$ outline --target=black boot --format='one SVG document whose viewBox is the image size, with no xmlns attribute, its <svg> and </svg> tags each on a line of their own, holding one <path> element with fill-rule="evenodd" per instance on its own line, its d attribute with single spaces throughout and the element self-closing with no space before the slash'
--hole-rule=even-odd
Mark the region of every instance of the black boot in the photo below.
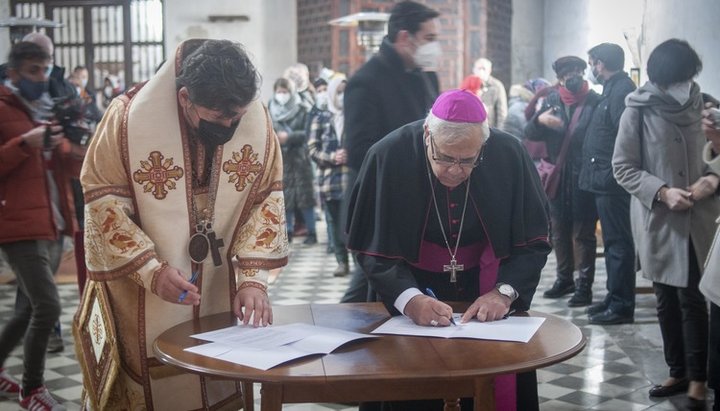
<svg viewBox="0 0 720 411">
<path fill-rule="evenodd" d="M 580 278 L 577 281 L 575 288 L 575 292 L 568 302 L 568 307 L 578 307 L 587 306 L 592 303 L 592 283 L 587 280 L 588 279 Z"/>
<path fill-rule="evenodd" d="M 315 233 L 308 233 L 305 240 L 303 242 L 304 245 L 313 245 L 317 243 L 317 237 Z"/>
<path fill-rule="evenodd" d="M 546 298 L 558 298 L 575 291 L 575 286 L 572 280 L 565 280 L 558 278 L 550 289 L 544 292 L 543 296 Z"/>
</svg>

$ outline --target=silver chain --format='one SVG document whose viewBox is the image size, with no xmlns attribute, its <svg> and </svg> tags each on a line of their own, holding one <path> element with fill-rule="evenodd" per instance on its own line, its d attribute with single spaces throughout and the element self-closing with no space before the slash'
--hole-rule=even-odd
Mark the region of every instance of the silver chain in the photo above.
<svg viewBox="0 0 720 411">
<path fill-rule="evenodd" d="M 460 243 L 468 201 L 470 185 L 470 175 L 466 181 L 466 189 L 465 198 L 458 235 L 455 246 L 454 253 L 450 245 L 447 236 L 445 232 L 435 194 L 434 186 L 431 175 L 429 160 L 427 160 L 426 164 L 429 182 L 431 188 L 432 196 L 437 218 L 440 225 L 442 235 L 451 258 L 451 260 L 456 260 L 456 256 L 458 249 Z"/>
</svg>

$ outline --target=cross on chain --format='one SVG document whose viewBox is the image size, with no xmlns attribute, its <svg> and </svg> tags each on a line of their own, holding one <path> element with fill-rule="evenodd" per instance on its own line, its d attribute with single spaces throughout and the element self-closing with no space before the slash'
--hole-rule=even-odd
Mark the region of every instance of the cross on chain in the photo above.
<svg viewBox="0 0 720 411">
<path fill-rule="evenodd" d="M 221 253 L 220 255 L 219 249 L 224 246 L 223 239 L 217 239 L 214 231 L 210 231 L 205 235 L 207 236 L 213 261 L 214 266 L 221 266 L 222 264 Z"/>
<path fill-rule="evenodd" d="M 451 273 L 450 280 L 451 283 L 456 283 L 457 281 L 457 271 L 461 271 L 464 270 L 464 264 L 457 264 L 457 260 L 454 258 L 452 258 L 449 265 L 443 265 L 443 271 L 445 272 L 449 272 Z"/>
</svg>

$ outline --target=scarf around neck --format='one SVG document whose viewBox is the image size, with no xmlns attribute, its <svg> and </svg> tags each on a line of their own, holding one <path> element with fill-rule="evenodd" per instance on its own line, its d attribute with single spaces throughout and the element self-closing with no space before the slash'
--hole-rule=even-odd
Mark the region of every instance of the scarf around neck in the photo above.
<svg viewBox="0 0 720 411">
<path fill-rule="evenodd" d="M 584 81 L 581 89 L 575 94 L 571 92 L 563 86 L 561 86 L 558 88 L 561 99 L 563 103 L 567 106 L 571 106 L 579 103 L 582 104 L 587 96 L 589 92 L 589 86 L 587 81 Z"/>
<path fill-rule="evenodd" d="M 299 97 L 297 93 L 293 93 L 289 101 L 283 105 L 279 103 L 273 98 L 270 99 L 268 106 L 271 117 L 274 121 L 281 122 L 288 121 L 296 116 L 301 107 Z"/>
</svg>

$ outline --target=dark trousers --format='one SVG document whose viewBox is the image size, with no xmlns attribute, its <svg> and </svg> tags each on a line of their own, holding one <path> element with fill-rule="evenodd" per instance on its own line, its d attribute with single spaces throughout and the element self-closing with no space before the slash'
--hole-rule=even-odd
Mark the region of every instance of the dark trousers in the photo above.
<svg viewBox="0 0 720 411">
<path fill-rule="evenodd" d="M 46 351 L 49 337 L 61 313 L 60 301 L 53 274 L 57 266 L 53 267 L 52 261 L 53 255 L 60 255 L 56 247 L 62 247 L 61 242 L 45 240 L 31 240 L 0 245 L 8 257 L 8 261 L 16 276 L 18 286 L 16 298 L 16 308 L 12 318 L 8 322 L 0 333 L 0 364 L 3 364 L 13 349 L 23 340 L 23 359 L 24 371 L 22 381 L 23 388 L 28 389 L 37 388 L 43 384 Z"/>
<path fill-rule="evenodd" d="M 632 316 L 634 314 L 636 277 L 634 243 L 632 237 L 630 221 L 630 194 L 624 195 L 597 195 L 595 199 L 602 230 L 607 278 L 606 288 L 608 292 L 604 301 L 609 309 L 619 314 Z"/>
<path fill-rule="evenodd" d="M 563 215 L 561 211 L 557 210 L 551 213 L 551 230 L 553 246 L 557 261 L 557 279 L 569 282 L 573 281 L 573 273 L 576 268 L 579 272 L 579 279 L 591 284 L 594 280 L 596 251 L 597 241 L 595 236 L 596 220 L 590 218 L 579 220 L 573 219 L 569 216 Z"/>
<path fill-rule="evenodd" d="M 698 287 L 700 279 L 700 271 L 694 249 L 691 243 L 689 253 L 689 273 L 688 288 L 676 287 L 655 282 L 653 286 L 657 300 L 657 313 L 662 336 L 665 360 L 670 369 L 670 377 L 677 378 L 688 378 L 693 381 L 707 381 L 708 335 L 708 316 L 706 302 Z"/>
<path fill-rule="evenodd" d="M 346 291 L 341 299 L 341 303 L 357 302 L 376 301 L 375 293 L 371 288 L 365 275 L 360 266 L 354 253 L 352 253 L 355 263 L 354 268 L 350 273 L 350 282 Z M 357 178 L 357 171 L 349 168 L 347 176 L 347 187 L 341 207 L 341 215 L 342 227 L 345 227 L 350 212 L 349 207 L 349 202 L 352 193 L 352 189 Z M 344 239 L 344 230 L 341 230 Z"/>
<path fill-rule="evenodd" d="M 332 234 L 329 239 L 330 244 L 333 246 L 335 256 L 338 264 L 346 264 L 349 262 L 348 253 L 343 240 L 342 224 L 340 224 L 341 218 L 341 210 L 342 204 L 341 200 L 326 200 L 324 203 L 326 212 L 328 228 L 328 232 Z"/>
<path fill-rule="evenodd" d="M 716 407 L 720 406 L 720 377 L 720 306 L 712 303 L 711 302 L 709 334 L 709 348 L 708 387 L 714 389 L 716 394 L 715 401 Z"/>
<path fill-rule="evenodd" d="M 307 208 L 299 210 L 302 214 L 309 235 L 316 235 L 316 232 L 314 207 L 311 206 Z M 286 225 L 288 234 L 291 238 L 294 233 L 295 214 L 295 210 L 286 210 Z"/>
</svg>

